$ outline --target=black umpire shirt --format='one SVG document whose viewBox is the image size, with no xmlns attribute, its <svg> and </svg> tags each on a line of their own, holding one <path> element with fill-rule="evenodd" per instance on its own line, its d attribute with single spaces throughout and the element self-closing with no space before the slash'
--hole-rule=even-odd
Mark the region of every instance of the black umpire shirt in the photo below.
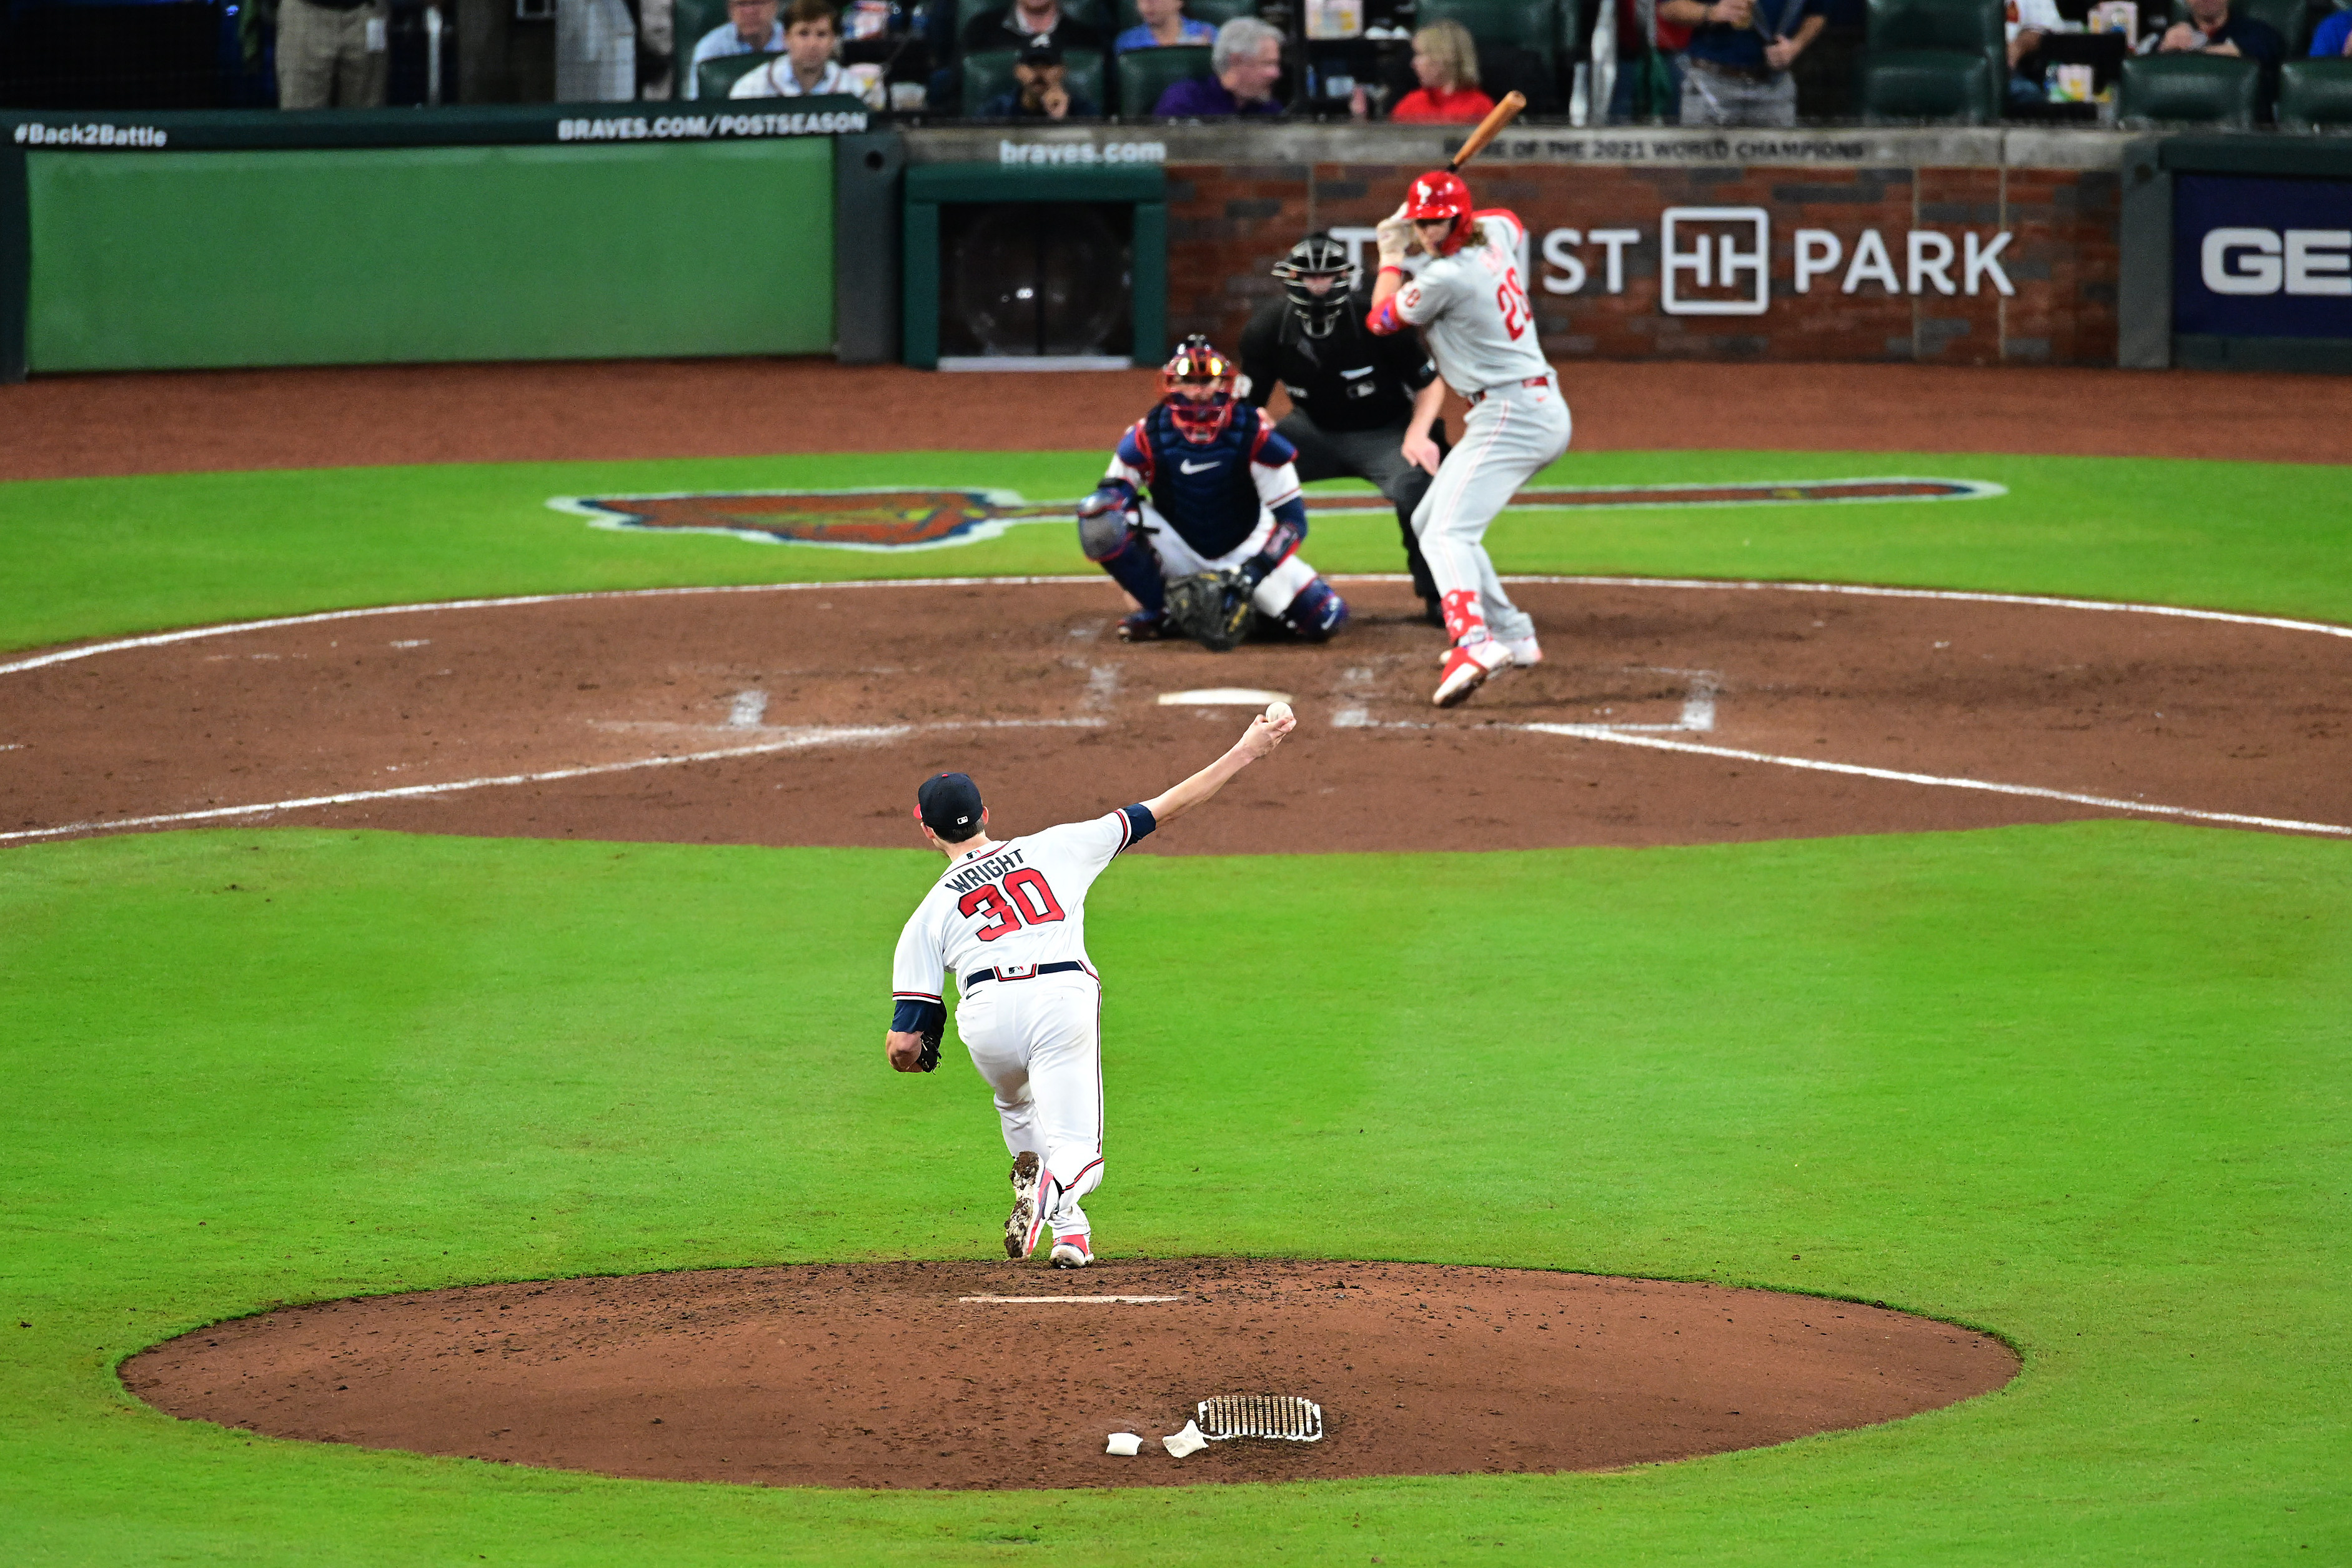
<svg viewBox="0 0 2352 1568">
<path fill-rule="evenodd" d="M 1413 395 L 1435 379 L 1436 371 L 1416 332 L 1400 332 L 1384 338 L 1370 333 L 1363 322 L 1370 308 L 1369 289 L 1358 289 L 1328 337 L 1308 339 L 1286 299 L 1263 305 L 1251 318 L 1241 337 L 1239 357 L 1248 385 L 1245 400 L 1263 408 L 1278 381 L 1287 386 L 1292 402 L 1320 429 L 1332 432 L 1365 431 L 1403 426 L 1410 419 Z"/>
</svg>

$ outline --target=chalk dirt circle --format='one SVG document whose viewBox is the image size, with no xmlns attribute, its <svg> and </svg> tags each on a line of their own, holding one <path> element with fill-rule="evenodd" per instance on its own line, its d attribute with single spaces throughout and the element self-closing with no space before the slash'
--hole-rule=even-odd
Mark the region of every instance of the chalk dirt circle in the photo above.
<svg viewBox="0 0 2352 1568">
<path fill-rule="evenodd" d="M 1370 1263 L 1185 1259 L 1109 1261 L 1078 1274 L 996 1264 L 940 1262 L 784 1268 L 495 1285 L 286 1309 L 186 1334 L 126 1362 L 125 1384 L 162 1410 L 278 1436 L 646 1478 L 778 1485 L 927 1489 L 1155 1485 L 1602 1468 L 1752 1447 L 1928 1411 L 2001 1386 L 2018 1371 L 2014 1353 L 1987 1335 L 1900 1311 L 1780 1292 L 1524 1270 Z M 1180 1430 L 1200 1399 L 1225 1392 L 1302 1394 L 1324 1406 L 1322 1442 L 1231 1441 L 1179 1462 L 1150 1440 Z M 1174 1296 L 1156 1302 L 969 1300 L 968 1297 Z M 1148 1439 L 1137 1458 L 1103 1451 L 1116 1430 Z"/>
<path fill-rule="evenodd" d="M 700 842 L 907 846 L 912 784 L 941 768 L 972 772 L 1012 831 L 1147 797 L 1223 748 L 1242 722 L 1237 709 L 1160 704 L 1167 693 L 1220 686 L 1282 691 L 1297 704 L 1302 728 L 1276 763 L 1244 773 L 1214 810 L 1142 847 L 1149 853 L 1463 849 L 1679 843 L 1972 827 L 2157 810 L 2346 830 L 2352 822 L 2352 637 L 2337 627 L 2052 602 L 1774 585 L 1537 579 L 1514 590 L 1542 627 L 1546 663 L 1509 673 L 1451 712 L 1429 707 L 1441 643 L 1399 580 L 1346 580 L 1359 618 L 1328 647 L 1265 641 L 1220 656 L 1183 644 L 1118 644 L 1117 594 L 1099 579 L 667 591 L 351 613 L 163 638 L 1 668 L 0 841 L 209 821 L 328 824 L 463 834 Z M 1956 786 L 1962 779 L 2046 793 L 2000 794 Z"/>
</svg>

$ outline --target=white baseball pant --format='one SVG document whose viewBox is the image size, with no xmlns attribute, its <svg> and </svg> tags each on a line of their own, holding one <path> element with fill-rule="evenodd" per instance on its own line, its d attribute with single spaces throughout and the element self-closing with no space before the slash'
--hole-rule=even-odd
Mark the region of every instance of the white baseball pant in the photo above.
<svg viewBox="0 0 2352 1568">
<path fill-rule="evenodd" d="M 1200 555 L 1148 501 L 1139 505 L 1142 524 L 1160 562 L 1162 578 L 1170 582 L 1205 572 L 1234 570 L 1263 551 L 1276 522 L 1270 510 L 1262 509 L 1258 525 L 1236 548 L 1213 559 Z M 1252 596 L 1254 605 L 1263 614 L 1279 618 L 1299 594 L 1316 580 L 1317 573 L 1295 552 L 1260 583 Z"/>
<path fill-rule="evenodd" d="M 1103 1129 L 1099 982 L 1088 973 L 1067 972 L 1025 978 L 984 981 L 959 998 L 957 1027 L 977 1069 L 992 1089 L 1009 1153 L 1037 1152 L 1045 1173 L 1040 1190 L 1041 1208 L 1055 1237 L 1091 1233 L 1080 1200 L 1101 1181 Z"/>
<path fill-rule="evenodd" d="M 1534 636 L 1534 622 L 1507 598 L 1482 540 L 1489 523 L 1529 478 L 1566 452 L 1572 437 L 1571 416 L 1553 374 L 1536 385 L 1510 383 L 1491 389 L 1467 411 L 1462 440 L 1450 450 L 1414 514 L 1413 524 L 1433 581 L 1450 604 L 1455 592 L 1475 593 L 1488 634 L 1512 642 Z"/>
</svg>

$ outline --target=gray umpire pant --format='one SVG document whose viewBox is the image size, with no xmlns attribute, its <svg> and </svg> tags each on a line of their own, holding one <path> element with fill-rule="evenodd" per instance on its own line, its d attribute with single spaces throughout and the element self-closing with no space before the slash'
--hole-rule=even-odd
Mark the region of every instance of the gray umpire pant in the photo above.
<svg viewBox="0 0 2352 1568">
<path fill-rule="evenodd" d="M 1303 411 L 1294 411 L 1277 423 L 1276 429 L 1297 448 L 1297 470 L 1302 483 L 1343 477 L 1360 478 L 1373 484 L 1396 510 L 1409 568 L 1417 595 L 1426 601 L 1435 601 L 1440 594 L 1422 552 L 1411 519 L 1434 478 L 1404 458 L 1400 447 L 1406 425 L 1367 431 L 1328 432 L 1314 424 Z M 1431 436 L 1443 452 L 1448 445 L 1442 420 L 1432 427 Z"/>
</svg>

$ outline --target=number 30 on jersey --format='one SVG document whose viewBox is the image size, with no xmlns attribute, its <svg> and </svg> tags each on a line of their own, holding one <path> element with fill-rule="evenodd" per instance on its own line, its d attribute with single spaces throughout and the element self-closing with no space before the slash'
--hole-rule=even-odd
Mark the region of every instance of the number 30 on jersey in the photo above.
<svg viewBox="0 0 2352 1568">
<path fill-rule="evenodd" d="M 1042 873 L 1033 868 L 1024 868 L 1008 873 L 1000 883 L 984 883 L 965 893 L 956 905 L 959 914 L 968 917 L 984 913 L 991 922 L 975 932 L 982 942 L 993 942 L 1025 924 L 1034 926 L 1064 921 L 1065 913 Z"/>
</svg>

